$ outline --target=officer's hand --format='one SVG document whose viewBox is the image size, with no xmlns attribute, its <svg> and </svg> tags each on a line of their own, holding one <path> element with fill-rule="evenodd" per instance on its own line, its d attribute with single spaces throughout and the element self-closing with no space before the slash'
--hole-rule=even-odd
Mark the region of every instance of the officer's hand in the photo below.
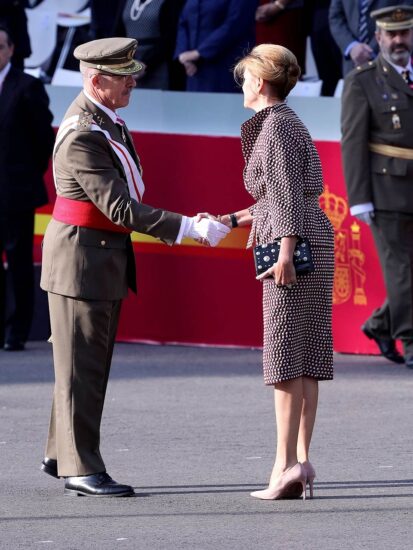
<svg viewBox="0 0 413 550">
<path fill-rule="evenodd" d="M 372 57 L 373 51 L 371 47 L 367 44 L 363 43 L 358 43 L 352 48 L 350 52 L 350 56 L 353 61 L 355 65 L 360 65 L 369 61 Z"/>
<path fill-rule="evenodd" d="M 366 224 L 369 225 L 371 224 L 374 217 L 374 211 L 370 211 L 366 212 L 363 212 L 356 215 L 355 216 L 357 219 Z"/>
<path fill-rule="evenodd" d="M 189 218 L 185 230 L 184 235 L 214 247 L 232 230 L 219 222 L 211 219 L 203 218 L 200 221 L 198 217 Z"/>
</svg>

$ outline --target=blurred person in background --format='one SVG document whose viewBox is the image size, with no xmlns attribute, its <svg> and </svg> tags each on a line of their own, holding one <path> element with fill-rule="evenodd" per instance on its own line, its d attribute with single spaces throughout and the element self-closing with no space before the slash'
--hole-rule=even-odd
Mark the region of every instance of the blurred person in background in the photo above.
<svg viewBox="0 0 413 550">
<path fill-rule="evenodd" d="M 233 80 L 231 70 L 236 61 L 255 44 L 255 29 L 254 16 L 257 5 L 257 0 L 186 0 L 179 21 L 178 33 L 175 54 L 185 69 L 187 77 L 186 89 L 190 91 L 211 92 L 240 92 Z"/>
<path fill-rule="evenodd" d="M 326 96 L 333 96 L 338 82 L 342 76 L 342 58 L 341 53 L 330 31 L 328 15 L 331 0 L 307 0 L 306 4 L 306 8 L 310 25 L 309 33 L 311 41 L 311 47 L 319 78 L 323 81 L 321 95 Z"/>
<path fill-rule="evenodd" d="M 31 55 L 30 40 L 27 27 L 27 19 L 25 9 L 35 4 L 37 2 L 26 0 L 0 0 L 0 25 L 8 29 L 15 43 L 14 52 L 11 61 L 12 65 L 16 68 L 23 70 L 24 66 L 24 59 Z"/>
<path fill-rule="evenodd" d="M 343 73 L 344 78 L 355 66 L 363 64 L 377 56 L 379 50 L 375 35 L 375 23 L 370 17 L 370 13 L 374 10 L 393 5 L 395 0 L 331 0 L 329 15 L 330 28 L 333 36 L 342 53 Z M 413 0 L 405 0 L 403 4 L 412 5 Z"/>
<path fill-rule="evenodd" d="M 111 37 L 118 34 L 123 8 L 126 0 L 113 0 L 104 2 L 101 0 L 90 0 L 91 15 L 90 34 L 90 40 Z"/>
<path fill-rule="evenodd" d="M 305 17 L 304 0 L 260 0 L 255 17 L 257 22 L 256 29 L 256 44 L 269 43 L 281 45 L 292 51 L 297 58 L 302 74 L 305 74 L 307 24 Z"/>
<path fill-rule="evenodd" d="M 174 53 L 179 15 L 185 0 L 126 0 L 122 14 L 122 18 L 126 36 L 137 40 L 139 44 L 139 60 L 145 68 L 139 76 L 139 88 L 169 90 L 185 90 L 185 73 L 180 63 L 174 57 Z"/>
<path fill-rule="evenodd" d="M 11 66 L 14 47 L 10 33 L 6 28 L 0 26 L 0 257 L 4 252 L 8 263 L 7 275 L 0 260 L 0 300 L 1 304 L 0 319 L 0 339 L 6 351 L 23 351 L 28 337 L 32 321 L 34 297 L 33 241 L 35 208 L 47 204 L 48 200 L 43 178 L 53 148 L 54 132 L 51 125 L 53 116 L 49 109 L 49 99 L 40 81 Z M 9 298 L 6 319 L 6 291 Z"/>
</svg>

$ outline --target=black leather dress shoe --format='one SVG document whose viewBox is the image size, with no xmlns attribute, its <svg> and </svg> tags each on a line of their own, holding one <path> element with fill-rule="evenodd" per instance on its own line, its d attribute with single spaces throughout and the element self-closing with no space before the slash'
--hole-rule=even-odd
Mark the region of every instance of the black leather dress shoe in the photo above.
<svg viewBox="0 0 413 550">
<path fill-rule="evenodd" d="M 413 369 L 413 355 L 411 356 L 407 356 L 405 360 L 406 367 L 410 369 Z"/>
<path fill-rule="evenodd" d="M 16 341 L 9 341 L 4 344 L 4 350 L 7 351 L 23 351 L 25 348 L 25 344 L 24 342 Z"/>
<path fill-rule="evenodd" d="M 366 327 L 364 324 L 361 328 L 362 332 L 370 339 L 374 340 L 379 348 L 381 355 L 391 361 L 399 364 L 404 363 L 404 358 L 399 352 L 396 348 L 394 339 L 381 338 L 377 336 Z"/>
<path fill-rule="evenodd" d="M 57 461 L 54 459 L 50 459 L 52 458 L 45 457 L 42 462 L 41 466 L 41 470 L 47 474 L 57 479 L 59 479 L 57 468 Z"/>
<path fill-rule="evenodd" d="M 119 484 L 115 481 L 105 472 L 101 473 L 83 476 L 67 477 L 65 483 L 64 494 L 74 496 L 110 497 L 116 497 L 131 496 L 135 494 L 133 489 L 131 486 Z"/>
</svg>

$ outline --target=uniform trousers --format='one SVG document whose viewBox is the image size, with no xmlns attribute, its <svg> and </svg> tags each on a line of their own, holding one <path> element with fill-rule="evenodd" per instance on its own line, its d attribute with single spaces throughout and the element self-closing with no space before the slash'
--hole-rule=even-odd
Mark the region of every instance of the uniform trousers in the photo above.
<svg viewBox="0 0 413 550">
<path fill-rule="evenodd" d="M 114 344 L 120 311 L 121 301 L 95 301 L 72 298 L 48 292 L 48 296 L 51 326 L 55 375 L 55 384 L 52 409 L 46 451 L 46 456 L 57 460 L 59 477 L 87 475 L 106 471 L 100 452 L 100 427 Z"/>
<path fill-rule="evenodd" d="M 376 211 L 371 227 L 378 252 L 386 287 L 387 299 L 381 307 L 374 311 L 370 318 L 366 321 L 366 325 L 377 337 L 398 339 L 402 341 L 405 355 L 413 357 L 413 214 L 380 211 Z"/>
<path fill-rule="evenodd" d="M 33 314 L 34 290 L 33 246 L 34 220 L 34 210 L 29 210 L 8 215 L 0 214 L 0 343 L 4 341 L 11 343 L 26 342 L 30 331 Z M 2 259 L 3 252 L 7 261 L 7 274 L 4 267 Z"/>
</svg>

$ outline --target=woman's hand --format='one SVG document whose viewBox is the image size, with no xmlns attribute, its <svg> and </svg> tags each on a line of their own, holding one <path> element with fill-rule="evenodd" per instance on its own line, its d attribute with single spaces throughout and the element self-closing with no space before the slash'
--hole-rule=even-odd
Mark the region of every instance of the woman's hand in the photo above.
<svg viewBox="0 0 413 550">
<path fill-rule="evenodd" d="M 275 282 L 276 286 L 280 287 L 284 287 L 291 288 L 297 283 L 296 272 L 293 261 L 284 261 L 280 260 L 265 272 L 261 274 L 256 277 L 257 280 L 262 280 L 269 277 L 273 277 Z"/>
<path fill-rule="evenodd" d="M 221 215 L 215 216 L 209 213 L 198 213 L 197 215 L 197 219 L 208 218 L 217 221 L 232 230 L 233 228 L 231 221 L 230 215 Z"/>
<path fill-rule="evenodd" d="M 202 212 L 204 213 L 197 213 L 196 218 L 197 222 L 198 221 L 204 218 L 211 219 L 215 221 L 219 221 L 217 217 L 207 212 Z"/>
</svg>

